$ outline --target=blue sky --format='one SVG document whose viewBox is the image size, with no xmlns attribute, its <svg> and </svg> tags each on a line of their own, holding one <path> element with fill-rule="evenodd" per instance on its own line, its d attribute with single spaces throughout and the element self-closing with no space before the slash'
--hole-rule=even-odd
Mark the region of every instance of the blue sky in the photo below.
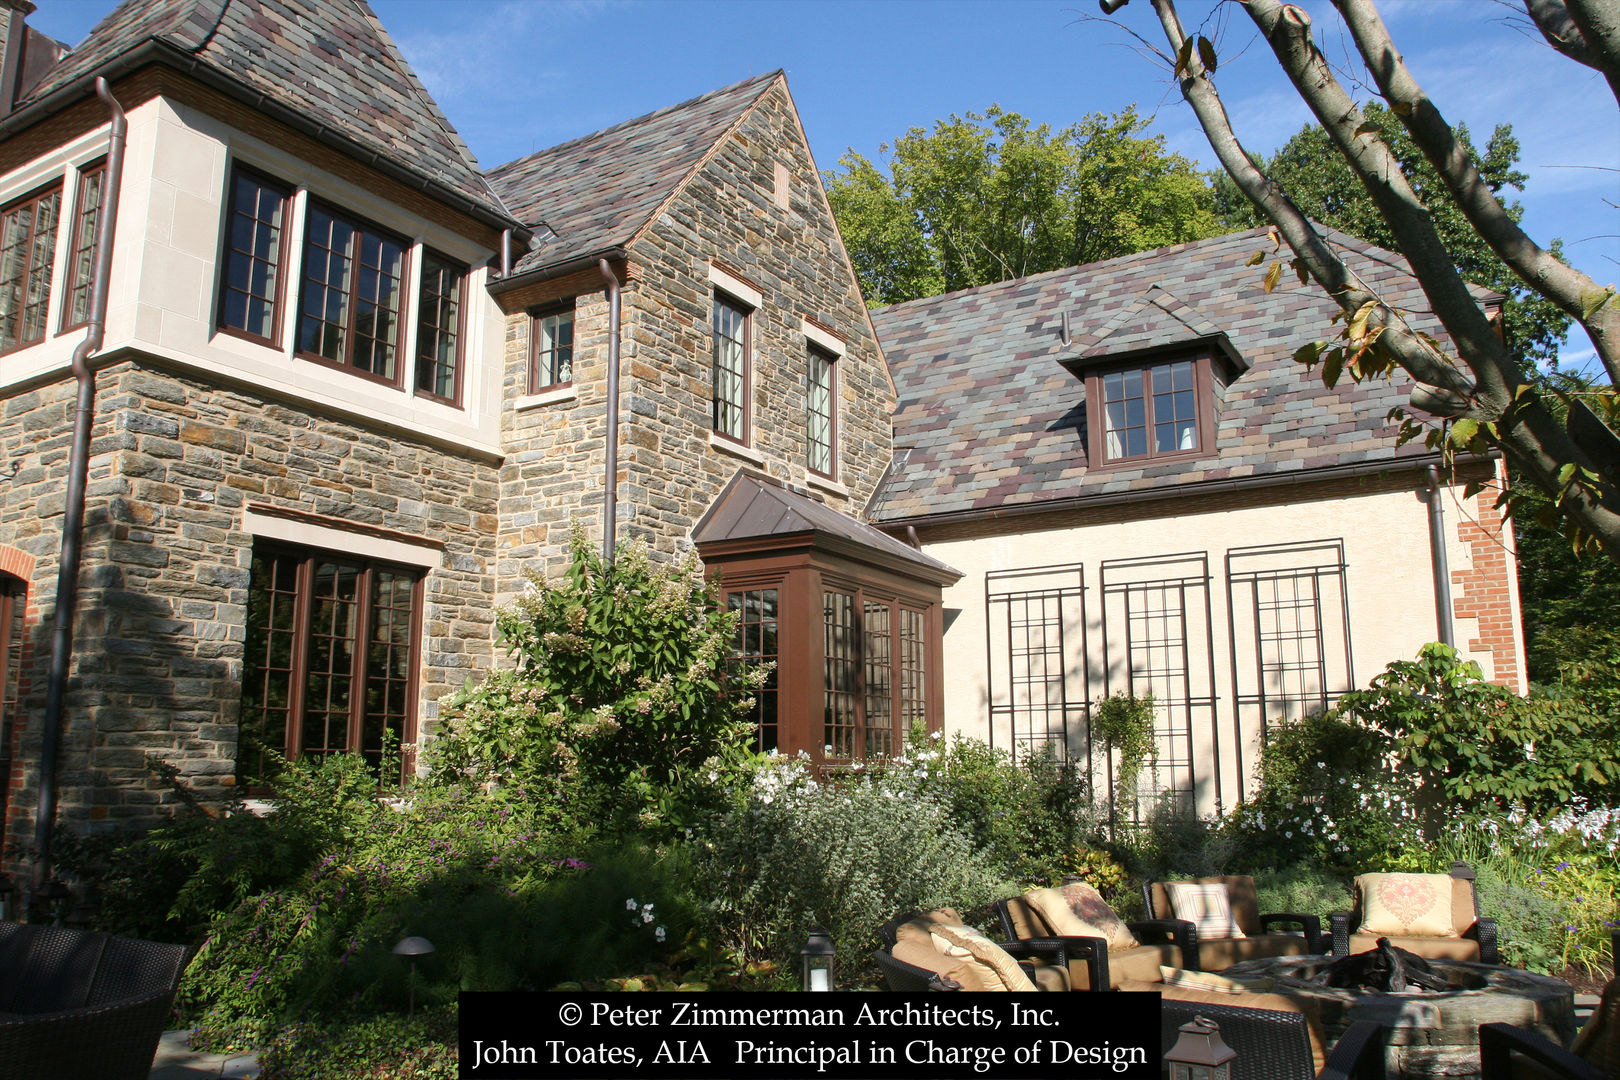
<svg viewBox="0 0 1620 1080">
<path fill-rule="evenodd" d="M 1099 19 L 1095 0 L 373 0 L 373 7 L 485 167 L 494 165 L 768 70 L 784 68 L 818 164 L 830 170 L 848 147 L 876 160 L 881 146 L 907 130 L 995 103 L 1057 129 L 1091 112 L 1114 112 L 1134 103 L 1174 149 L 1210 167 L 1215 158 L 1163 67 L 1131 46 L 1129 35 Z M 1620 113 L 1602 78 L 1557 56 L 1536 37 L 1519 9 L 1493 0 L 1385 0 L 1380 6 L 1411 70 L 1450 121 L 1466 123 L 1481 145 L 1497 123 L 1511 123 L 1522 145 L 1520 167 L 1531 176 L 1523 196 L 1526 229 L 1542 243 L 1561 236 L 1569 259 L 1603 284 L 1620 280 Z M 1252 151 L 1269 153 L 1311 119 L 1241 10 L 1204 0 L 1181 0 L 1183 20 L 1214 39 L 1222 59 L 1216 80 L 1240 138 Z M 114 5 L 110 0 L 40 0 L 31 25 L 74 44 Z M 1326 3 L 1308 3 L 1331 61 L 1354 51 Z M 1135 0 L 1118 18 L 1151 41 L 1161 40 L 1148 0 Z M 1566 365 L 1590 359 L 1590 345 L 1578 331 L 1563 353 Z"/>
</svg>

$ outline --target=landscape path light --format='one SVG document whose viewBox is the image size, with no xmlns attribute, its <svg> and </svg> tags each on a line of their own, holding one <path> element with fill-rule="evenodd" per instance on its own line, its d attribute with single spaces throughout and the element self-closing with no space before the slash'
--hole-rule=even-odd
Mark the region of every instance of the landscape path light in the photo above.
<svg viewBox="0 0 1620 1080">
<path fill-rule="evenodd" d="M 416 977 L 416 957 L 435 953 L 435 947 L 429 940 L 418 936 L 407 936 L 395 945 L 392 950 L 394 954 L 406 956 L 410 959 L 409 994 L 409 1014 L 414 1016 L 414 993 Z"/>
</svg>

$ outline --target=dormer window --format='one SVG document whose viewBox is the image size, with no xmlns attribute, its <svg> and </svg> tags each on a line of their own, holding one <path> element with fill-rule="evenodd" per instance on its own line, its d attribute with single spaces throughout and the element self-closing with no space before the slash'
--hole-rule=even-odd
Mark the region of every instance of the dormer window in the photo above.
<svg viewBox="0 0 1620 1080">
<path fill-rule="evenodd" d="M 1195 456 L 1208 450 L 1213 442 L 1211 370 L 1208 354 L 1119 367 L 1086 373 L 1086 389 L 1091 463 L 1094 467 L 1115 462 Z"/>
</svg>

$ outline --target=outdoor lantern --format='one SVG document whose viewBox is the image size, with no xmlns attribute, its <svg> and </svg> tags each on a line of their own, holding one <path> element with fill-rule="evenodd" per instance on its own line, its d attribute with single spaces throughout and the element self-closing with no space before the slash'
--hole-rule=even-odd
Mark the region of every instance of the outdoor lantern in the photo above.
<svg viewBox="0 0 1620 1080">
<path fill-rule="evenodd" d="M 414 989 L 416 978 L 416 957 L 434 953 L 435 946 L 425 938 L 417 936 L 407 936 L 395 945 L 392 950 L 395 954 L 410 958 L 409 1007 L 410 1015 L 414 1015 Z"/>
<path fill-rule="evenodd" d="M 1173 1048 L 1165 1054 L 1165 1062 L 1169 1067 L 1169 1080 L 1230 1080 L 1231 1062 L 1238 1054 L 1221 1040 L 1218 1026 L 1206 1018 L 1195 1016 L 1192 1021 L 1180 1027 L 1177 1041 Z"/>
<path fill-rule="evenodd" d="M 834 962 L 836 950 L 827 932 L 818 927 L 812 930 L 806 943 L 800 951 L 802 960 L 802 988 L 806 991 L 830 991 L 834 989 Z"/>
</svg>

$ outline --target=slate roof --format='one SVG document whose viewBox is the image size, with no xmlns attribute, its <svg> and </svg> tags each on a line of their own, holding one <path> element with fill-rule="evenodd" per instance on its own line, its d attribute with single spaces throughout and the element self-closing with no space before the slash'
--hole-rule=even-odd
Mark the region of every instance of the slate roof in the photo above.
<svg viewBox="0 0 1620 1080">
<path fill-rule="evenodd" d="M 701 550 L 704 545 L 730 541 L 766 539 L 776 537 L 819 536 L 847 549 L 861 549 L 882 561 L 902 564 L 912 572 L 947 585 L 961 578 L 961 572 L 891 536 L 831 508 L 819 500 L 787 489 L 780 481 L 740 470 L 720 493 L 692 531 L 693 541 Z"/>
<path fill-rule="evenodd" d="M 537 227 L 532 249 L 514 262 L 513 277 L 544 269 L 629 243 L 671 194 L 675 192 L 728 130 L 783 75 L 778 69 L 499 166 L 488 173 L 491 185 L 522 224 Z"/>
<path fill-rule="evenodd" d="M 223 76 L 366 148 L 383 154 L 396 166 L 440 185 L 495 217 L 510 217 L 485 180 L 474 156 L 429 94 L 367 3 L 359 0 L 126 0 L 107 16 L 33 88 L 19 110 L 153 41 L 168 46 L 215 75 Z"/>
<path fill-rule="evenodd" d="M 1293 350 L 1312 340 L 1334 337 L 1336 304 L 1286 270 L 1283 283 L 1269 295 L 1260 287 L 1263 267 L 1244 265 L 1254 252 L 1273 248 L 1264 230 L 1259 229 L 883 308 L 871 314 L 900 397 L 894 424 L 897 458 L 894 474 L 869 509 L 878 523 L 1054 502 L 1193 488 L 1203 482 L 1274 476 L 1423 455 L 1421 440 L 1397 449 L 1388 410 L 1407 401 L 1406 378 L 1355 383 L 1346 375 L 1332 391 L 1292 359 Z M 1229 350 L 1250 367 L 1229 385 L 1218 408 L 1215 446 L 1197 459 L 1090 470 L 1087 460 L 1083 370 L 1106 359 L 1193 344 Z M 1356 273 L 1401 309 L 1418 328 L 1442 336 L 1403 258 L 1332 230 L 1322 230 Z M 1071 341 L 1062 344 L 1063 312 L 1069 312 Z"/>
</svg>

